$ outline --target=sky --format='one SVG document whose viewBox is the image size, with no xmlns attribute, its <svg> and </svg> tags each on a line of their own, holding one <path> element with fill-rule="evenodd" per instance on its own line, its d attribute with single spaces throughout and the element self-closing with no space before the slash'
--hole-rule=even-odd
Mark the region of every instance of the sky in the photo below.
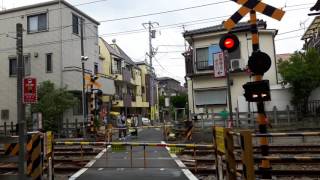
<svg viewBox="0 0 320 180">
<path fill-rule="evenodd" d="M 191 30 L 221 24 L 222 21 L 228 19 L 230 15 L 238 10 L 241 6 L 230 0 L 67 0 L 67 1 L 98 21 L 102 21 L 99 27 L 99 35 L 110 43 L 115 39 L 117 44 L 135 61 L 143 61 L 147 58 L 146 54 L 149 50 L 148 34 L 142 24 L 150 21 L 155 22 L 154 27 L 157 31 L 156 38 L 152 40 L 153 47 L 157 50 L 153 63 L 157 76 L 161 77 L 164 76 L 170 77 L 184 83 L 185 70 L 184 59 L 181 54 L 185 49 L 185 42 L 182 35 L 184 30 Z M 302 48 L 303 44 L 301 37 L 312 21 L 314 17 L 308 16 L 309 10 L 316 2 L 316 0 L 263 0 L 263 2 L 278 8 L 283 8 L 286 12 L 282 20 L 278 21 L 258 13 L 257 18 L 267 21 L 267 28 L 280 30 L 275 38 L 276 54 L 291 53 Z M 48 0 L 1 0 L 1 6 L 7 9 L 46 1 Z M 127 19 L 120 19 L 129 17 L 161 12 L 174 10 L 178 9 L 186 9 L 178 11 Z M 241 20 L 244 21 L 250 20 L 248 15 Z"/>
</svg>

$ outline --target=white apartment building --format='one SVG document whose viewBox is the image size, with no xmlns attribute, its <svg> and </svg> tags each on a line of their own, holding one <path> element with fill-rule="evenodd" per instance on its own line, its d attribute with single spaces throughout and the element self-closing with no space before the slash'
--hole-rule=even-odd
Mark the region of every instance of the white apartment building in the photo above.
<svg viewBox="0 0 320 180">
<path fill-rule="evenodd" d="M 88 75 L 94 73 L 99 75 L 102 71 L 102 64 L 103 60 L 99 60 L 98 36 L 98 28 L 99 22 L 95 20 L 67 2 L 63 0 L 55 0 L 47 2 L 5 10 L 0 12 L 0 55 L 1 59 L 0 64 L 1 69 L 0 74 L 0 81 L 2 85 L 0 88 L 0 97 L 1 125 L 5 121 L 9 122 L 13 121 L 14 123 L 17 121 L 16 74 L 16 65 L 17 61 L 16 54 L 16 24 L 21 23 L 24 29 L 23 36 L 23 50 L 25 66 L 25 76 L 28 76 L 37 78 L 37 83 L 48 80 L 55 83 L 56 87 L 63 87 L 67 86 L 67 89 L 75 94 L 80 100 L 79 106 L 65 112 L 63 116 L 64 121 L 67 117 L 69 121 L 74 121 L 76 117 L 80 123 L 83 120 L 82 115 L 82 103 L 81 99 L 82 83 L 81 58 L 81 43 L 80 39 L 81 25 L 81 19 L 83 19 L 84 45 L 84 55 L 89 58 L 85 63 L 85 71 Z M 102 86 L 101 88 L 106 95 L 110 95 L 114 94 L 114 82 L 107 76 L 101 75 L 98 81 Z"/>
<path fill-rule="evenodd" d="M 186 74 L 188 81 L 188 91 L 189 109 L 191 113 L 214 112 L 219 112 L 224 109 L 228 110 L 227 82 L 225 77 L 214 77 L 214 59 L 210 58 L 213 48 L 219 47 L 219 40 L 223 34 L 227 33 L 222 24 L 215 26 L 183 32 L 184 37 L 191 47 L 191 50 L 186 57 Z M 249 57 L 252 52 L 252 45 L 250 27 L 250 23 L 238 23 L 236 27 L 232 31 L 239 39 L 240 43 L 239 47 L 236 51 L 229 54 L 231 66 L 231 73 L 230 77 L 231 81 L 231 99 L 233 110 L 237 108 L 241 111 L 247 111 L 251 106 L 251 110 L 255 109 L 255 103 L 247 103 L 243 95 L 244 91 L 242 87 L 245 83 L 253 80 L 246 71 L 246 67 Z M 264 75 L 264 79 L 268 79 L 270 82 L 270 86 L 277 85 L 277 77 L 275 55 L 274 37 L 276 36 L 277 30 L 266 28 L 266 22 L 258 21 L 259 36 L 260 42 L 260 50 L 266 53 L 271 57 L 272 63 L 271 68 Z M 267 110 L 271 108 L 267 105 L 273 102 L 266 102 Z M 285 103 L 289 103 L 286 97 Z"/>
</svg>

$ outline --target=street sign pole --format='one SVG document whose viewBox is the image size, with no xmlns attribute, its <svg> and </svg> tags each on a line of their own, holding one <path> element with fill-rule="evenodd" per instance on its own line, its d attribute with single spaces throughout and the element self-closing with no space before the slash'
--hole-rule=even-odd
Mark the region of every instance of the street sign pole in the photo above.
<svg viewBox="0 0 320 180">
<path fill-rule="evenodd" d="M 24 75 L 23 51 L 23 31 L 22 24 L 18 23 L 17 25 L 16 23 L 16 32 L 17 40 L 16 38 L 17 56 L 17 117 L 19 133 L 19 145 L 20 143 L 19 150 L 19 161 L 18 165 L 19 177 L 20 180 L 24 180 L 25 178 L 25 141 L 26 136 L 25 111 L 25 107 L 22 101 L 22 83 Z"/>
</svg>

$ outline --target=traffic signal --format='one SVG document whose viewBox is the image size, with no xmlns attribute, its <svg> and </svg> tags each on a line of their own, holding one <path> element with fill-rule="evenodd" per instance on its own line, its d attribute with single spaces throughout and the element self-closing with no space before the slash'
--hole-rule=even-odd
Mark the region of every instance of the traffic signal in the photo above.
<svg viewBox="0 0 320 180">
<path fill-rule="evenodd" d="M 263 80 L 261 81 L 249 82 L 243 85 L 243 87 L 245 91 L 244 95 L 246 99 L 246 101 L 251 102 L 258 102 L 269 101 L 271 100 L 270 91 L 269 81 L 267 80 Z"/>
<path fill-rule="evenodd" d="M 256 75 L 262 75 L 266 72 L 268 71 L 271 66 L 271 59 L 268 54 L 265 53 L 260 51 L 256 51 L 252 53 L 252 54 L 249 58 L 248 62 L 248 66 L 251 72 L 252 72 Z"/>
<path fill-rule="evenodd" d="M 94 131 L 93 127 L 94 129 L 94 121 L 95 107 L 96 109 L 95 104 L 95 95 L 92 90 L 89 94 L 90 94 L 89 99 L 89 122 L 88 126 L 90 127 L 90 131 L 92 132 Z"/>
<path fill-rule="evenodd" d="M 99 89 L 98 89 L 96 93 L 95 104 L 95 109 L 96 113 L 100 112 L 103 102 L 102 100 L 103 96 L 103 91 Z"/>
<path fill-rule="evenodd" d="M 222 50 L 226 50 L 230 53 L 236 50 L 239 46 L 239 40 L 236 35 L 229 33 L 224 35 L 223 35 L 220 40 L 219 45 Z"/>
</svg>

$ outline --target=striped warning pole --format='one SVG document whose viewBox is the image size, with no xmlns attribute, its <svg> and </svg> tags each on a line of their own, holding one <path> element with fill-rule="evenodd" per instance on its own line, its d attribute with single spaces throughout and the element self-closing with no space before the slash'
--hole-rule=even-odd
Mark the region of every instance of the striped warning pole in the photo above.
<svg viewBox="0 0 320 180">
<path fill-rule="evenodd" d="M 27 175 L 30 176 L 31 176 L 32 180 L 38 180 L 42 179 L 42 170 L 41 151 L 41 141 L 40 134 L 38 133 L 34 134 L 32 134 L 28 136 L 27 147 L 28 156 L 27 161 Z"/>
<path fill-rule="evenodd" d="M 256 11 L 252 10 L 251 9 L 250 14 L 251 29 L 252 37 L 252 44 L 253 52 L 255 52 L 259 50 L 259 38 L 257 24 Z M 263 134 L 267 133 L 267 125 L 265 112 L 264 103 L 262 102 L 257 102 L 257 111 L 258 109 L 257 121 L 259 125 L 259 132 Z M 270 166 L 270 161 L 266 159 L 264 159 L 265 160 L 262 160 L 260 165 L 259 167 L 261 171 L 262 169 L 262 179 L 271 179 Z M 269 154 L 268 140 L 267 137 L 262 137 L 260 138 L 260 142 L 261 152 L 262 156 L 268 156 Z M 254 80 L 256 81 L 260 81 L 264 78 L 262 75 L 254 75 Z"/>
</svg>

